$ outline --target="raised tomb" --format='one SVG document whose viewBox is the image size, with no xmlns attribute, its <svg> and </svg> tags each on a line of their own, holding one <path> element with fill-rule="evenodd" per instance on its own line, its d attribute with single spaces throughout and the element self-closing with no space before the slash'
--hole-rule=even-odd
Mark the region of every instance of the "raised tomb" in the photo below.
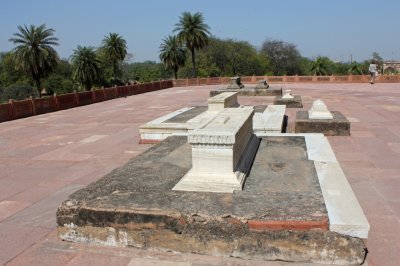
<svg viewBox="0 0 400 266">
<path fill-rule="evenodd" d="M 244 182 L 254 158 L 260 140 L 253 133 L 253 126 L 252 126 L 254 110 L 248 107 L 247 108 L 235 109 L 231 108 L 225 109 L 207 124 L 198 129 L 194 130 L 188 134 L 188 142 L 192 148 L 192 167 L 178 183 L 174 186 L 173 190 L 212 192 L 232 192 L 235 190 L 242 190 Z"/>
<path fill-rule="evenodd" d="M 156 143 L 171 135 L 186 134 L 192 130 L 200 128 L 211 120 L 226 108 L 244 108 L 237 101 L 238 92 L 224 92 L 208 99 L 208 106 L 186 107 L 168 114 L 167 114 L 145 124 L 141 125 L 139 130 L 141 138 L 140 143 Z M 282 132 L 284 124 L 285 106 L 274 105 L 269 107 L 259 106 L 264 108 L 255 109 L 255 114 L 253 118 L 254 132 L 274 132 L 278 133 Z"/>
<path fill-rule="evenodd" d="M 261 80 L 257 82 L 256 86 L 252 87 L 247 87 L 241 83 L 241 81 L 240 77 L 232 77 L 230 81 L 230 84 L 225 88 L 221 88 L 214 90 L 210 90 L 210 95 L 211 97 L 225 92 L 237 92 L 239 96 L 272 96 L 281 95 L 282 93 L 282 88 L 280 87 L 270 87 L 266 80 Z"/>
<path fill-rule="evenodd" d="M 300 95 L 292 95 L 291 90 L 288 89 L 284 91 L 283 95 L 279 95 L 275 97 L 274 101 L 274 105 L 284 105 L 288 108 L 303 108 L 302 99 Z"/>
<path fill-rule="evenodd" d="M 329 111 L 325 103 L 322 100 L 318 99 L 313 102 L 313 103 L 309 111 L 299 111 L 296 113 L 295 128 L 295 133 L 322 133 L 327 136 L 346 136 L 350 135 L 350 122 L 341 112 L 337 111 Z"/>
<path fill-rule="evenodd" d="M 261 260 L 344 265 L 357 265 L 363 263 L 366 255 L 366 242 L 369 230 L 369 224 L 324 134 L 290 134 L 264 131 L 263 126 L 269 118 L 261 113 L 257 114 L 252 107 L 235 107 L 234 93 L 212 99 L 211 115 L 198 115 L 192 118 L 191 129 L 170 136 L 99 180 L 72 194 L 62 203 L 57 212 L 58 234 L 61 240 L 108 246 L 117 246 L 172 251 Z M 317 121 L 331 121 L 322 105 L 317 102 L 306 116 Z M 270 114 L 284 110 L 282 107 L 268 106 Z M 265 120 L 253 120 L 256 115 Z"/>
</svg>

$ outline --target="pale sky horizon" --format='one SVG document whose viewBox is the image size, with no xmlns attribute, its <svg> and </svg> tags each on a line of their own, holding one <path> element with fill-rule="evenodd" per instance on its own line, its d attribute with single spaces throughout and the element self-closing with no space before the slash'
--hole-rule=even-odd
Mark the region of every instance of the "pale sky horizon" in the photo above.
<svg viewBox="0 0 400 266">
<path fill-rule="evenodd" d="M 400 41 L 398 13 L 400 9 L 400 1 L 396 0 L 373 1 L 369 0 L 340 0 L 332 1 L 310 0 L 283 0 L 279 1 L 259 0 L 238 1 L 234 0 L 200 0 L 150 0 L 142 1 L 116 0 L 112 1 L 100 0 L 71 0 L 67 1 L 55 0 L 41 0 L 37 1 L 21 0 L 3 0 L 0 11 L 0 52 L 12 50 L 13 45 L 9 40 L 19 25 L 36 25 L 45 24 L 49 28 L 53 28 L 60 44 L 56 48 L 61 58 L 69 58 L 78 45 L 98 47 L 106 34 L 116 32 L 126 39 L 129 53 L 133 54 L 133 61 L 140 62 L 147 60 L 159 62 L 159 47 L 164 37 L 171 34 L 183 11 L 202 13 L 212 35 L 224 39 L 228 38 L 248 42 L 259 49 L 266 39 L 281 40 L 295 45 L 303 56 L 313 59 L 319 56 L 327 56 L 333 60 L 346 62 L 351 59 L 361 61 L 372 58 L 372 52 L 377 52 L 385 60 L 400 60 Z"/>
</svg>

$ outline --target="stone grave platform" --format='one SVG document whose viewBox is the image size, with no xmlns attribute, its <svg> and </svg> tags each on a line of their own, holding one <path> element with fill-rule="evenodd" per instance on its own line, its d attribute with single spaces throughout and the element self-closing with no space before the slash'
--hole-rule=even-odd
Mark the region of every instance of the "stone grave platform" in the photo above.
<svg viewBox="0 0 400 266">
<path fill-rule="evenodd" d="M 210 121 L 221 112 L 225 109 L 234 107 L 239 108 L 244 108 L 237 101 L 237 97 L 238 93 L 234 92 L 224 92 L 208 99 L 208 107 L 206 106 L 187 107 L 167 114 L 140 126 L 139 130 L 141 139 L 140 142 L 142 144 L 157 143 L 169 136 L 174 135 L 187 135 L 189 131 L 196 129 L 201 127 Z M 284 125 L 285 106 L 276 106 L 272 107 L 262 106 L 258 106 L 254 108 L 256 114 L 253 119 L 254 129 L 255 132 L 281 132 Z"/>
<path fill-rule="evenodd" d="M 197 124 L 210 120 L 218 114 L 218 112 L 208 112 L 208 106 L 196 106 L 194 107 L 187 107 L 170 113 L 140 126 L 140 135 L 141 137 L 140 144 L 152 144 L 157 143 L 172 135 L 186 135 L 190 130 L 195 128 Z M 261 105 L 254 107 L 255 114 L 253 118 L 253 125 L 254 133 L 259 132 L 265 132 L 263 133 L 272 132 L 279 133 L 284 130 L 285 122 L 285 105 Z"/>
<path fill-rule="evenodd" d="M 301 108 L 303 107 L 301 95 L 293 95 L 293 98 L 283 98 L 283 97 L 279 95 L 280 96 L 275 97 L 274 101 L 274 105 L 285 105 L 287 109 L 288 108 Z"/>
<path fill-rule="evenodd" d="M 74 193 L 57 210 L 58 234 L 62 240 L 110 246 L 128 246 L 140 248 L 237 257 L 245 259 L 253 259 L 355 265 L 361 263 L 364 258 L 365 240 L 368 236 L 369 225 L 325 137 L 321 134 L 288 135 L 278 134 L 274 136 L 259 133 L 260 142 L 253 163 L 242 190 L 236 190 L 231 193 L 177 191 L 171 190 L 193 166 L 191 148 L 186 136 L 170 137 L 129 161 L 126 165 L 116 169 L 101 179 Z"/>
<path fill-rule="evenodd" d="M 308 111 L 299 111 L 296 113 L 295 128 L 295 133 L 322 133 L 326 136 L 350 136 L 350 122 L 341 112 L 335 111 L 331 111 L 333 118 L 331 119 L 310 119 Z"/>
<path fill-rule="evenodd" d="M 237 92 L 239 96 L 277 96 L 282 94 L 282 88 L 280 87 L 276 87 L 272 86 L 267 89 L 258 89 L 254 87 L 245 87 L 240 89 L 224 88 L 217 89 L 213 90 L 210 90 L 210 97 L 226 92 Z"/>
</svg>

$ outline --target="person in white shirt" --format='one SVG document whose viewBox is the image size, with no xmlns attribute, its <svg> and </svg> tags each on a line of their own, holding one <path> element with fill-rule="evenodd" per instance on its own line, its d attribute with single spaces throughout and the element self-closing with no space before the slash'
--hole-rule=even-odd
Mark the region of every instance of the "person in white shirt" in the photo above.
<svg viewBox="0 0 400 266">
<path fill-rule="evenodd" d="M 374 81 L 377 74 L 377 65 L 376 65 L 374 60 L 372 60 L 371 64 L 369 66 L 369 71 L 371 79 L 370 80 L 370 84 L 374 84 Z"/>
</svg>

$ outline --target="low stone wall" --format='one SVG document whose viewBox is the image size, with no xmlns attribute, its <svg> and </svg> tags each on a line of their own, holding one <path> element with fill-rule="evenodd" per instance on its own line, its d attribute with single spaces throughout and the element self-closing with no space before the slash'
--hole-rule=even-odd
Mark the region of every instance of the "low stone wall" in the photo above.
<svg viewBox="0 0 400 266">
<path fill-rule="evenodd" d="M 159 81 L 148 83 L 115 87 L 81 92 L 58 95 L 51 96 L 51 97 L 36 99 L 30 99 L 19 101 L 10 100 L 9 103 L 0 104 L 0 122 L 3 122 L 51 112 L 68 109 L 91 104 L 121 97 L 125 97 L 138 94 L 165 89 L 173 87 L 173 83 L 171 79 L 166 81 Z"/>
<path fill-rule="evenodd" d="M 353 75 L 335 76 L 330 76 L 245 76 L 241 77 L 242 83 L 247 83 L 254 84 L 261 80 L 267 80 L 271 83 L 299 83 L 304 82 L 311 83 L 309 82 L 326 83 L 368 83 L 370 78 L 369 75 Z M 205 78 L 183 79 L 173 80 L 174 87 L 194 86 L 207 85 L 229 84 L 230 80 L 230 77 L 209 77 Z M 400 83 L 400 75 L 381 75 L 376 78 L 375 82 L 390 83 Z"/>
</svg>

